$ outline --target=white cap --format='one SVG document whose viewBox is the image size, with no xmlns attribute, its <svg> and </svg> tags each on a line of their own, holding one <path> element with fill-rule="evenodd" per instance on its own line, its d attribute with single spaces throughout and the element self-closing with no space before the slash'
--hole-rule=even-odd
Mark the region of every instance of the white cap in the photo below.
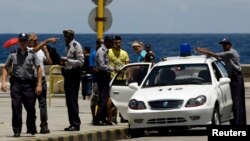
<svg viewBox="0 0 250 141">
<path fill-rule="evenodd" d="M 134 46 L 141 46 L 141 45 L 138 41 L 134 41 L 132 44 L 132 48 Z"/>
</svg>

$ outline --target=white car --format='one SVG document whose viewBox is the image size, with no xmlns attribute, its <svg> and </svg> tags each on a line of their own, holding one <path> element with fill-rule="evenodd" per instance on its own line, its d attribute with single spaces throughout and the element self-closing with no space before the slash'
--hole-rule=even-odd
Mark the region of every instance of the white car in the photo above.
<svg viewBox="0 0 250 141">
<path fill-rule="evenodd" d="M 129 64 L 123 67 L 122 69 L 111 82 L 111 86 L 110 95 L 113 102 L 123 117 L 128 120 L 130 129 L 133 130 L 133 134 L 143 133 L 141 129 L 151 129 L 151 128 L 184 126 L 189 127 L 212 125 L 210 124 L 218 125 L 224 122 L 227 122 L 233 118 L 231 93 L 228 75 L 223 63 L 214 58 L 208 58 L 205 56 L 188 56 L 186 57 L 169 57 L 151 67 L 151 63 L 139 63 Z"/>
</svg>

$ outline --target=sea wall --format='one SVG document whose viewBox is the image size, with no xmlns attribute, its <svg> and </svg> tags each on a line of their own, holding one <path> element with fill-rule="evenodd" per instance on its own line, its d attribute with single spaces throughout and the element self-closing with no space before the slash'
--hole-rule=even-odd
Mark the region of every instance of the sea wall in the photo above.
<svg viewBox="0 0 250 141">
<path fill-rule="evenodd" d="M 246 82 L 250 82 L 250 64 L 242 64 L 242 71 L 244 78 L 245 83 Z"/>
<path fill-rule="evenodd" d="M 250 64 L 242 64 L 242 72 L 244 77 L 244 81 L 246 82 L 250 82 Z M 51 66 L 50 65 L 46 65 L 48 66 L 45 66 L 45 73 L 48 77 L 49 74 L 49 71 Z M 4 64 L 0 64 L 0 74 L 2 74 L 2 69 Z"/>
</svg>

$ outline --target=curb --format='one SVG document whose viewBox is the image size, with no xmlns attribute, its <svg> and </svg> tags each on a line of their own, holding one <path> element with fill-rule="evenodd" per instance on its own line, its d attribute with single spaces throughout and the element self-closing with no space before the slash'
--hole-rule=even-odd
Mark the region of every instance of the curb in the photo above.
<svg viewBox="0 0 250 141">
<path fill-rule="evenodd" d="M 110 130 L 109 129 L 100 131 L 92 131 L 81 133 L 76 133 L 60 135 L 54 135 L 46 137 L 38 137 L 30 139 L 21 139 L 18 141 L 114 141 L 120 139 L 124 139 L 128 138 L 128 129 L 126 128 L 119 128 Z"/>
</svg>

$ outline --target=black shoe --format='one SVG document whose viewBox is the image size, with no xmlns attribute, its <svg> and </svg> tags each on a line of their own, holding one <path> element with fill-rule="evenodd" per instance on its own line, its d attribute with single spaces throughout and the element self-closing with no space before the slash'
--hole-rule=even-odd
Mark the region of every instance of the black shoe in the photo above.
<svg viewBox="0 0 250 141">
<path fill-rule="evenodd" d="M 80 128 L 79 127 L 69 126 L 69 127 L 64 129 L 64 131 L 80 131 Z"/>
<path fill-rule="evenodd" d="M 36 131 L 30 131 L 32 132 L 29 134 L 34 135 L 38 132 Z"/>
<path fill-rule="evenodd" d="M 40 133 L 43 134 L 51 133 L 50 132 L 50 131 L 47 126 L 43 126 L 45 127 L 41 127 Z"/>
<path fill-rule="evenodd" d="M 14 133 L 13 137 L 20 137 L 20 133 Z"/>
<path fill-rule="evenodd" d="M 104 122 L 100 121 L 93 121 L 93 125 L 100 126 L 106 125 Z"/>
</svg>

